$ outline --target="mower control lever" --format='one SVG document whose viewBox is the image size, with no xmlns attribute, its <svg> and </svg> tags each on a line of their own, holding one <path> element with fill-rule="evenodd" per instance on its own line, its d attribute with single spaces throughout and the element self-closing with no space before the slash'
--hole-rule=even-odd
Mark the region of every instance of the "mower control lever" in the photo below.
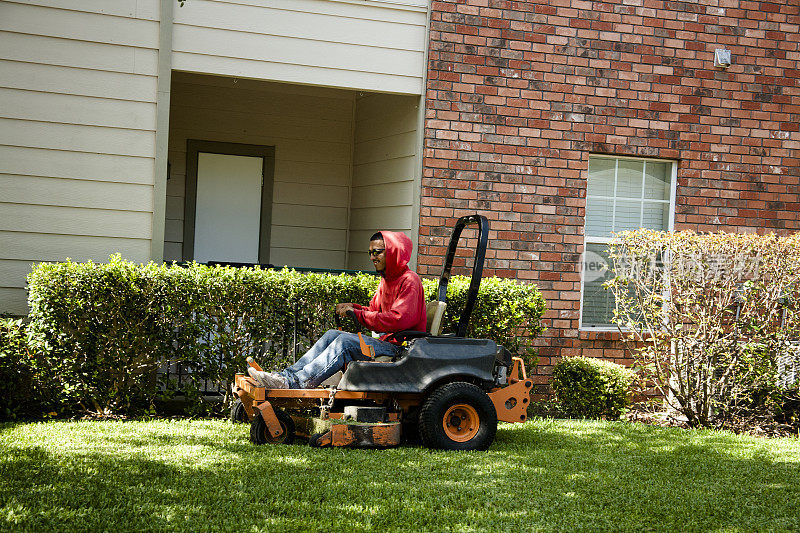
<svg viewBox="0 0 800 533">
<path fill-rule="evenodd" d="M 334 311 L 334 317 L 336 329 L 342 332 L 343 327 L 340 315 Z M 355 312 L 352 310 L 347 310 L 346 315 L 354 321 L 358 322 Z"/>
</svg>

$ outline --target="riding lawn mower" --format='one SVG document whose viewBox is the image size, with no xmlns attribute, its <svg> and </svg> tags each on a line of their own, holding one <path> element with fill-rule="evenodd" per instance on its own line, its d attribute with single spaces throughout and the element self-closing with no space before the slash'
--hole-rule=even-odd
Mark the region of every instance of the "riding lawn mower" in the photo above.
<svg viewBox="0 0 800 533">
<path fill-rule="evenodd" d="M 437 299 L 427 304 L 428 332 L 402 331 L 392 335 L 404 347 L 396 358 L 377 358 L 361 338 L 361 351 L 371 360 L 350 362 L 338 380 L 329 380 L 316 389 L 266 389 L 246 374 L 237 374 L 232 389 L 238 398 L 230 410 L 232 420 L 251 422 L 250 439 L 254 444 L 277 443 L 290 444 L 297 437 L 307 438 L 310 445 L 315 447 L 344 446 L 384 448 L 398 445 L 406 438 L 418 434 L 423 444 L 431 448 L 454 450 L 487 450 L 494 440 L 498 422 L 524 422 L 533 383 L 527 377 L 523 361 L 492 340 L 467 338 L 467 327 L 478 295 L 487 245 L 489 224 L 485 217 L 477 214 L 459 218 L 453 230 L 437 290 Z M 479 232 L 466 304 L 454 333 L 442 333 L 441 322 L 447 303 L 447 287 L 461 232 L 469 224 L 477 224 Z M 247 363 L 261 371 L 257 362 L 249 358 Z"/>
</svg>

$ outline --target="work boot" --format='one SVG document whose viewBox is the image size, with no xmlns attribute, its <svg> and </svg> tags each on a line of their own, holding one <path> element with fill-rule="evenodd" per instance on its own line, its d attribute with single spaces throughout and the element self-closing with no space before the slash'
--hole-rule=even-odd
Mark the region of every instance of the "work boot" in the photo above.
<svg viewBox="0 0 800 533">
<path fill-rule="evenodd" d="M 278 373 L 261 371 L 257 370 L 252 367 L 248 367 L 248 372 L 251 377 L 255 379 L 260 386 L 270 389 L 289 389 L 287 379 Z"/>
</svg>

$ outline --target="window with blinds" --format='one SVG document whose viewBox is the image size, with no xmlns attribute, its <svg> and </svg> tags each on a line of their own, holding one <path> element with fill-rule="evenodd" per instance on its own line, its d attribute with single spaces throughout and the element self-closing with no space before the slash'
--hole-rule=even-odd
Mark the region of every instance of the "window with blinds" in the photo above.
<svg viewBox="0 0 800 533">
<path fill-rule="evenodd" d="M 674 206 L 674 189 L 676 166 L 672 161 L 649 160 L 600 156 L 590 156 L 589 161 L 586 204 L 581 321 L 581 327 L 609 328 L 613 324 L 614 296 L 602 286 L 612 275 L 609 268 L 608 246 L 615 232 L 644 228 L 658 230 L 672 230 Z"/>
</svg>

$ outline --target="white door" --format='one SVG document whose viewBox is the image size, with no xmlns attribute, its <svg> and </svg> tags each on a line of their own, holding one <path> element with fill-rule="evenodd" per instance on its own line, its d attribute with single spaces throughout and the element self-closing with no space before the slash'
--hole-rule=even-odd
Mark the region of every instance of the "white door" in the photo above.
<svg viewBox="0 0 800 533">
<path fill-rule="evenodd" d="M 261 219 L 263 169 L 263 158 L 199 152 L 197 156 L 197 183 L 194 240 L 194 258 L 197 262 L 220 261 L 226 262 L 259 263 L 259 250 Z"/>
</svg>

